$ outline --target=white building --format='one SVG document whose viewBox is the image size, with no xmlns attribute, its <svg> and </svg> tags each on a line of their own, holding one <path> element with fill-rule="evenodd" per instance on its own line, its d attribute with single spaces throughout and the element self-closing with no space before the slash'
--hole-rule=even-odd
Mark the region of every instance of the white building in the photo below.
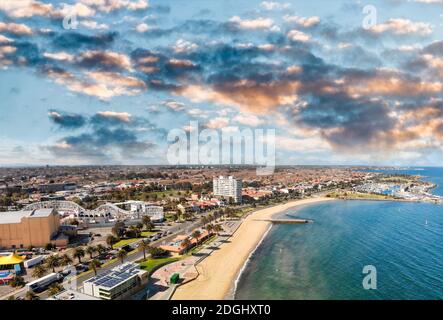
<svg viewBox="0 0 443 320">
<path fill-rule="evenodd" d="M 133 214 L 134 218 L 141 218 L 141 217 L 146 215 L 150 217 L 153 222 L 159 222 L 164 220 L 164 214 L 163 207 L 159 206 L 153 205 L 149 203 L 141 201 L 128 201 L 124 204 L 129 206 L 129 211 Z"/>
<path fill-rule="evenodd" d="M 242 203 L 242 180 L 236 179 L 232 176 L 226 177 L 221 176 L 213 179 L 213 194 L 216 196 L 221 196 L 228 200 L 231 198 L 235 203 Z"/>
<path fill-rule="evenodd" d="M 148 272 L 140 269 L 137 264 L 128 262 L 125 263 L 99 275 L 87 280 L 83 284 L 83 290 L 85 294 L 105 300 L 124 299 L 134 293 L 147 283 L 148 279 Z"/>
</svg>

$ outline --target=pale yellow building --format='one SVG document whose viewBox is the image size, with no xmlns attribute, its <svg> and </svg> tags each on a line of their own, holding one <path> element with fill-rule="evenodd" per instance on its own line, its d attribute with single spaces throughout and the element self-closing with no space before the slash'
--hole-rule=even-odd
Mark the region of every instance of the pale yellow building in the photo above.
<svg viewBox="0 0 443 320">
<path fill-rule="evenodd" d="M 60 226 L 60 217 L 58 213 L 55 209 L 35 209 L 37 210 L 8 212 L 0 212 L 0 248 L 26 248 L 31 246 L 38 247 L 44 246 L 49 243 L 53 243 L 59 246 L 67 245 L 67 239 L 60 241 L 60 238 L 56 239 Z"/>
</svg>

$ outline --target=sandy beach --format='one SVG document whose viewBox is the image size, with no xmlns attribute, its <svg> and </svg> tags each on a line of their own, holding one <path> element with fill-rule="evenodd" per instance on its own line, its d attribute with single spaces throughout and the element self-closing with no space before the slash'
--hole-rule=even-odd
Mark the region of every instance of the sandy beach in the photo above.
<svg viewBox="0 0 443 320">
<path fill-rule="evenodd" d="M 269 219 L 274 215 L 285 210 L 296 206 L 309 204 L 324 201 L 330 201 L 335 199 L 321 197 L 292 201 L 288 203 L 260 210 L 248 216 L 241 225 L 234 235 L 230 238 L 228 243 L 223 244 L 220 249 L 214 252 L 207 258 L 196 266 L 200 274 L 197 279 L 182 286 L 178 287 L 172 298 L 175 300 L 214 300 L 226 298 L 232 287 L 239 272 L 252 251 L 255 249 L 265 233 L 271 225 L 271 222 L 265 221 L 260 221 L 260 219 Z"/>
</svg>

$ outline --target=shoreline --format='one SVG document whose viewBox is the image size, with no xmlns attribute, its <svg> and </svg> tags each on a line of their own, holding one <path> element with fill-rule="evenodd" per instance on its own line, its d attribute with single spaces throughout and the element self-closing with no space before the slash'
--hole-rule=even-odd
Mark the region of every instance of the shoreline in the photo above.
<svg viewBox="0 0 443 320">
<path fill-rule="evenodd" d="M 233 298 L 236 281 L 240 276 L 240 272 L 245 268 L 250 257 L 262 240 L 272 225 L 270 221 L 256 220 L 259 219 L 270 219 L 275 215 L 298 206 L 317 203 L 327 201 L 334 201 L 338 199 L 323 197 L 315 197 L 306 199 L 292 201 L 287 203 L 259 210 L 247 216 L 241 224 L 233 236 L 230 237 L 228 242 L 221 245 L 219 249 L 215 251 L 196 266 L 199 276 L 193 281 L 178 287 L 172 297 L 172 300 L 219 300 L 227 298 Z"/>
</svg>

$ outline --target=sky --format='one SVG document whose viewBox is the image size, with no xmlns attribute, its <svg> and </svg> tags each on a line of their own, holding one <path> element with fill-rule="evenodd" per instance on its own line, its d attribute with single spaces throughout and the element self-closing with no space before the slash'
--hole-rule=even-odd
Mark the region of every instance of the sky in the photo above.
<svg viewBox="0 0 443 320">
<path fill-rule="evenodd" d="M 326 0 L 294 1 L 216 0 L 81 0 L 63 1 L 35 0 L 0 0 L 0 165 L 166 164 L 167 136 L 172 129 L 189 130 L 190 121 L 198 121 L 200 129 L 208 128 L 217 130 L 274 129 L 276 134 L 276 164 L 442 166 L 443 152 L 443 0 L 330 1 Z M 377 11 L 369 17 L 367 9 Z"/>
</svg>

